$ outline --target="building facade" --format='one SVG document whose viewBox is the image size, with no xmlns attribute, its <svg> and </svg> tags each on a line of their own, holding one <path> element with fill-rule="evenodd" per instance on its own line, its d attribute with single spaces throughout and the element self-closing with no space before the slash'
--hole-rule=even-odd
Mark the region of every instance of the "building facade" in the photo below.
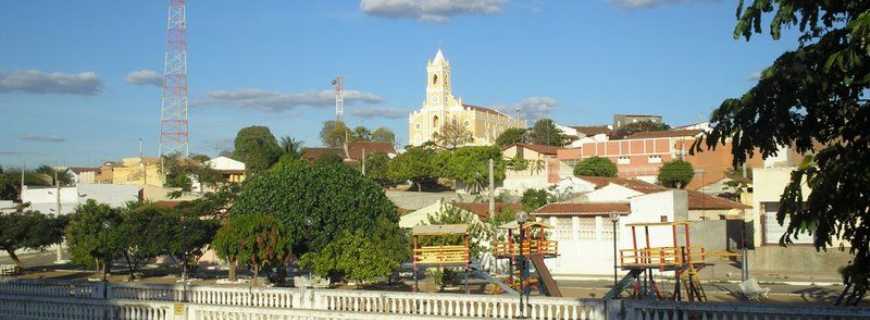
<svg viewBox="0 0 870 320">
<path fill-rule="evenodd" d="M 433 136 L 449 121 L 458 121 L 472 133 L 473 140 L 469 145 L 485 145 L 494 144 L 499 134 L 510 128 L 526 128 L 525 122 L 493 109 L 463 103 L 462 99 L 452 95 L 452 79 L 450 65 L 440 49 L 433 59 L 427 63 L 427 80 L 426 97 L 421 109 L 411 113 L 409 117 L 409 145 L 418 146 L 433 140 Z"/>
<path fill-rule="evenodd" d="M 129 158 L 124 158 L 120 164 L 112 166 L 111 170 L 112 174 L 112 183 L 126 185 L 151 185 L 160 187 L 163 186 L 165 178 L 161 171 L 161 164 L 159 158 L 144 157 L 133 157 Z"/>
<path fill-rule="evenodd" d="M 613 125 L 612 125 L 614 129 L 633 123 L 640 122 L 645 122 L 662 123 L 662 117 L 658 115 L 651 115 L 629 114 L 614 114 Z"/>
</svg>

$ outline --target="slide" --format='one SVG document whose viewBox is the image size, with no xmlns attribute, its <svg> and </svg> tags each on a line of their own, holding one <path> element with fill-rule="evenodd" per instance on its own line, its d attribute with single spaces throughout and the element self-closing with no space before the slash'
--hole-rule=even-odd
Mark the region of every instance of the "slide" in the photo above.
<svg viewBox="0 0 870 320">
<path fill-rule="evenodd" d="M 604 297 L 604 300 L 617 299 L 621 293 L 635 283 L 642 270 L 634 269 L 629 272 L 623 279 L 619 281 L 617 285 L 610 290 Z"/>
<path fill-rule="evenodd" d="M 479 270 L 473 269 L 471 271 L 471 275 L 481 278 L 485 280 L 490 283 L 494 284 L 501 288 L 504 292 L 510 295 L 518 296 L 520 294 L 509 286 L 503 282 L 490 276 L 488 273 Z"/>
<path fill-rule="evenodd" d="M 556 297 L 562 297 L 561 293 L 544 262 L 542 255 L 534 254 L 536 255 L 531 255 L 530 259 L 538 275 L 540 283 L 543 287 L 547 296 Z"/>
</svg>

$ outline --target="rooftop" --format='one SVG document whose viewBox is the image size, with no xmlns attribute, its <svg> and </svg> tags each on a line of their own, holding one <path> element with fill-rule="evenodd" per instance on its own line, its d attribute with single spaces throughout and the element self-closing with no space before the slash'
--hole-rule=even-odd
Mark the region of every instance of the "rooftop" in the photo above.
<svg viewBox="0 0 870 320">
<path fill-rule="evenodd" d="M 481 220 L 485 220 L 489 218 L 489 203 L 470 203 L 454 202 L 453 205 L 462 209 L 470 212 L 478 216 Z M 516 211 L 522 210 L 522 205 L 518 203 L 506 203 L 496 202 L 495 205 L 495 211 L 496 213 L 500 212 L 505 209 L 510 209 Z"/>
<path fill-rule="evenodd" d="M 556 155 L 559 147 L 552 146 L 548 145 L 532 144 L 513 144 L 505 147 L 501 150 L 505 150 L 509 148 L 514 146 L 529 149 L 537 152 L 542 154 L 551 155 Z"/>
<path fill-rule="evenodd" d="M 586 202 L 582 203 L 551 203 L 539 209 L 532 214 L 535 215 L 540 215 L 551 216 L 555 215 L 586 216 L 596 216 L 609 215 L 610 213 L 629 214 L 631 211 L 630 204 L 626 202 Z"/>
<path fill-rule="evenodd" d="M 638 132 L 628 136 L 623 139 L 641 139 L 654 138 L 677 137 L 692 137 L 704 132 L 700 130 L 693 130 L 676 130 L 654 131 L 650 131 Z"/>
</svg>

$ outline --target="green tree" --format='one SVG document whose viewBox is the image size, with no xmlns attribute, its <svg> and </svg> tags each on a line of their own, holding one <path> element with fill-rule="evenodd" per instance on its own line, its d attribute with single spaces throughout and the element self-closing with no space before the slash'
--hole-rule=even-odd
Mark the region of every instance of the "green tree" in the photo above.
<svg viewBox="0 0 870 320">
<path fill-rule="evenodd" d="M 294 138 L 287 136 L 283 136 L 280 140 L 280 147 L 283 153 L 282 157 L 289 157 L 295 159 L 299 159 L 302 155 L 303 141 L 294 139 Z"/>
<path fill-rule="evenodd" d="M 188 274 L 191 268 L 202 255 L 205 247 L 212 241 L 219 226 L 217 220 L 209 219 L 201 219 L 198 213 L 179 209 L 172 212 L 166 213 L 171 222 L 169 233 L 169 241 L 166 252 L 182 265 L 181 275 L 183 280 L 188 279 Z"/>
<path fill-rule="evenodd" d="M 387 128 L 383 127 L 379 127 L 371 133 L 371 141 L 375 142 L 388 143 L 392 145 L 396 144 L 396 138 L 395 133 L 391 130 Z"/>
<path fill-rule="evenodd" d="M 200 163 L 203 163 L 210 160 L 210 157 L 204 154 L 191 154 L 189 158 Z"/>
<path fill-rule="evenodd" d="M 300 260 L 300 266 L 311 270 L 317 275 L 334 279 L 343 277 L 360 282 L 369 282 L 389 275 L 400 266 L 401 262 L 409 258 L 409 244 L 404 233 L 396 229 L 395 224 L 382 218 L 375 228 L 370 230 L 342 231 L 340 236 L 325 246 L 323 250 L 315 253 L 310 252 L 302 256 Z"/>
<path fill-rule="evenodd" d="M 223 176 L 215 170 L 201 162 L 188 158 L 184 158 L 178 153 L 163 155 L 163 169 L 166 174 L 166 186 L 180 188 L 183 192 L 187 192 L 191 191 L 193 185 L 194 179 L 204 186 L 209 187 L 215 187 L 224 180 Z"/>
<path fill-rule="evenodd" d="M 51 166 L 45 165 L 41 165 L 33 172 L 44 175 L 49 182 L 50 185 L 57 185 L 58 183 L 62 186 L 72 185 L 74 181 L 72 175 L 66 170 L 57 170 Z"/>
<path fill-rule="evenodd" d="M 539 119 L 534 125 L 530 132 L 531 139 L 533 144 L 549 145 L 554 146 L 563 146 L 568 143 L 570 139 L 558 128 L 553 120 L 549 119 Z"/>
<path fill-rule="evenodd" d="M 251 286 L 256 286 L 256 279 L 262 270 L 269 266 L 279 266 L 289 262 L 293 254 L 292 247 L 293 243 L 290 228 L 287 224 L 281 223 L 275 216 L 261 213 L 234 214 L 227 223 L 219 230 L 215 239 L 215 250 L 221 258 L 231 261 L 238 261 L 246 264 L 254 271 L 254 276 L 251 282 Z"/>
<path fill-rule="evenodd" d="M 524 143 L 528 130 L 524 128 L 509 128 L 503 132 L 498 136 L 496 140 L 496 144 L 500 147 L 505 147 L 514 144 Z"/>
<path fill-rule="evenodd" d="M 422 191 L 423 184 L 433 183 L 436 179 L 436 169 L 432 161 L 437 154 L 432 148 L 418 147 L 409 147 L 406 151 L 390 161 L 388 167 L 388 175 L 393 179 L 397 181 L 410 181 L 417 186 L 418 191 Z"/>
<path fill-rule="evenodd" d="M 606 158 L 594 156 L 583 160 L 574 167 L 574 176 L 589 176 L 612 177 L 616 177 L 618 172 L 617 167 L 613 162 Z"/>
<path fill-rule="evenodd" d="M 462 145 L 470 143 L 474 141 L 473 135 L 470 129 L 458 119 L 454 118 L 445 122 L 432 136 L 438 146 L 448 149 L 453 149 Z"/>
<path fill-rule="evenodd" d="M 383 187 L 391 186 L 395 184 L 389 175 L 389 164 L 390 160 L 386 153 L 377 152 L 372 154 L 367 155 L 365 160 L 366 176 L 370 178 Z"/>
<path fill-rule="evenodd" d="M 444 157 L 442 161 L 440 176 L 452 179 L 459 182 L 463 183 L 470 192 L 475 194 L 487 188 L 489 179 L 489 171 L 488 167 L 490 159 L 494 160 L 494 178 L 497 184 L 504 180 L 505 176 L 505 163 L 502 158 L 501 150 L 495 146 L 468 146 L 448 151 L 443 151 L 439 156 Z"/>
<path fill-rule="evenodd" d="M 310 166 L 303 161 L 282 161 L 268 172 L 254 177 L 246 181 L 231 211 L 230 216 L 254 213 L 261 213 L 274 216 L 280 223 L 288 228 L 295 255 L 317 254 L 340 236 L 342 231 L 354 232 L 375 230 L 379 221 L 384 218 L 393 228 L 391 232 L 401 232 L 398 228 L 398 217 L 395 206 L 386 196 L 382 188 L 370 179 L 363 177 L 358 170 L 345 166 Z M 333 270 L 339 273 L 343 271 Z"/>
<path fill-rule="evenodd" d="M 520 202 L 522 203 L 523 209 L 527 212 L 533 212 L 548 203 L 548 194 L 546 190 L 542 189 L 527 189 L 523 194 Z"/>
<path fill-rule="evenodd" d="M 347 139 L 352 137 L 355 134 L 348 128 L 344 122 L 331 120 L 325 122 L 320 132 L 320 137 L 323 144 L 328 147 L 338 147 L 343 146 Z"/>
<path fill-rule="evenodd" d="M 125 259 L 129 272 L 128 280 L 131 281 L 135 279 L 138 272 L 145 263 L 160 255 L 168 253 L 168 250 L 172 245 L 176 225 L 176 221 L 162 210 L 150 205 L 141 205 L 130 203 L 126 209 L 122 210 L 123 221 L 113 230 L 115 234 L 114 238 L 119 241 L 121 256 Z"/>
<path fill-rule="evenodd" d="M 370 130 L 363 126 L 357 126 L 353 131 L 353 141 L 370 141 L 371 139 L 371 134 Z"/>
<path fill-rule="evenodd" d="M 234 146 L 235 149 L 233 158 L 245 163 L 248 173 L 258 173 L 267 169 L 277 162 L 283 152 L 278 144 L 276 139 L 268 128 L 263 126 L 251 126 L 242 129 L 237 133 Z"/>
<path fill-rule="evenodd" d="M 15 252 L 20 249 L 42 250 L 51 245 L 61 243 L 63 239 L 63 232 L 66 220 L 62 217 L 47 216 L 36 211 L 25 211 L 0 214 L 0 250 L 4 250 L 20 269 L 22 266 L 21 261 Z"/>
<path fill-rule="evenodd" d="M 329 165 L 342 165 L 344 162 L 343 158 L 337 153 L 328 152 L 325 153 L 314 161 L 314 165 L 320 166 Z"/>
<path fill-rule="evenodd" d="M 672 188 L 685 189 L 694 176 L 694 171 L 693 166 L 689 162 L 682 160 L 674 160 L 666 163 L 659 169 L 658 178 L 657 176 L 658 183 L 666 187 Z"/>
<path fill-rule="evenodd" d="M 661 122 L 657 122 L 649 120 L 630 123 L 618 128 L 611 133 L 611 139 L 622 139 L 635 133 L 640 132 L 657 131 L 661 131 L 670 130 L 671 128 L 668 124 Z"/>
<path fill-rule="evenodd" d="M 70 219 L 65 231 L 69 249 L 73 262 L 86 266 L 95 267 L 100 272 L 102 280 L 105 281 L 110 273 L 113 259 L 120 253 L 123 248 L 117 229 L 124 219 L 117 209 L 112 208 L 105 204 L 100 204 L 90 198 L 85 204 L 78 207 Z"/>
<path fill-rule="evenodd" d="M 777 216 L 779 223 L 789 222 L 780 244 L 787 245 L 799 234 L 813 238 L 816 249 L 825 250 L 838 238 L 847 241 L 853 258 L 843 272 L 845 288 L 837 303 L 855 304 L 862 300 L 870 284 L 870 202 L 867 197 L 870 182 L 870 142 L 867 92 L 870 85 L 868 54 L 870 47 L 870 3 L 866 1 L 829 1 L 755 0 L 744 6 L 742 1 L 738 7 L 734 38 L 744 37 L 748 42 L 754 34 L 762 32 L 763 17 L 774 11 L 770 27 L 770 35 L 779 40 L 783 28 L 796 30 L 799 34 L 797 48 L 784 53 L 762 72 L 759 81 L 741 97 L 724 100 L 711 117 L 712 129 L 696 150 L 709 149 L 731 141 L 735 167 L 739 167 L 756 152 L 769 156 L 776 154 L 780 146 L 788 146 L 802 153 L 814 153 L 792 173 L 790 184 L 785 188 Z M 800 186 L 804 183 L 812 190 L 806 195 Z"/>
</svg>

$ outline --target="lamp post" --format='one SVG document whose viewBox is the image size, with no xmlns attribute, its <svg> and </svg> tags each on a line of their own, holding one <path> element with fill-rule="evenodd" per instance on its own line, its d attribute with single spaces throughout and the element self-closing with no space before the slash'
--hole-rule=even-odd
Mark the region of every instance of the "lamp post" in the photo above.
<svg viewBox="0 0 870 320">
<path fill-rule="evenodd" d="M 619 213 L 611 212 L 609 215 L 613 228 L 612 240 L 613 240 L 614 275 L 613 279 L 614 283 L 614 289 L 618 283 L 618 263 L 617 250 L 618 252 L 617 245 L 617 227 L 619 220 Z"/>
<path fill-rule="evenodd" d="M 520 268 L 520 291 L 519 312 L 520 314 L 518 318 L 525 318 L 524 298 L 525 292 L 524 284 L 526 275 L 526 260 L 523 251 L 525 234 L 523 225 L 529 218 L 527 213 L 523 211 L 517 212 L 515 217 L 519 227 L 519 255 L 517 259 L 519 270 Z"/>
</svg>

